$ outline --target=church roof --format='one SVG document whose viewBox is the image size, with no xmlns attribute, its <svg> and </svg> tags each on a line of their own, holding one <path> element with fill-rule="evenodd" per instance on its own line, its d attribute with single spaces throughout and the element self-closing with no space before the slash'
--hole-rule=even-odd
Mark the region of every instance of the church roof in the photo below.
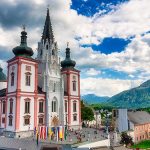
<svg viewBox="0 0 150 150">
<path fill-rule="evenodd" d="M 4 75 L 3 70 L 0 65 L 0 82 L 6 81 L 7 79 L 5 73 Z"/>
<path fill-rule="evenodd" d="M 74 68 L 76 64 L 76 62 L 70 58 L 70 47 L 69 49 L 67 45 L 66 52 L 66 56 L 65 60 L 61 61 L 61 65 L 62 69 L 71 68 L 69 69 L 74 69 Z"/>
<path fill-rule="evenodd" d="M 24 31 L 21 32 L 21 41 L 20 46 L 18 46 L 14 48 L 12 49 L 14 50 L 12 50 L 15 55 L 16 56 L 31 57 L 33 55 L 33 51 L 32 48 L 28 47 L 27 44 L 27 31 L 26 33 L 25 29 L 24 27 Z"/>
<path fill-rule="evenodd" d="M 6 88 L 2 89 L 0 91 L 0 97 L 2 97 L 6 96 Z"/>
<path fill-rule="evenodd" d="M 51 21 L 49 13 L 49 9 L 47 9 L 47 14 L 46 18 L 43 32 L 42 36 L 42 40 L 44 41 L 45 44 L 46 40 L 48 40 L 50 44 L 51 41 L 53 44 L 54 40 L 54 37 L 52 27 Z"/>
</svg>

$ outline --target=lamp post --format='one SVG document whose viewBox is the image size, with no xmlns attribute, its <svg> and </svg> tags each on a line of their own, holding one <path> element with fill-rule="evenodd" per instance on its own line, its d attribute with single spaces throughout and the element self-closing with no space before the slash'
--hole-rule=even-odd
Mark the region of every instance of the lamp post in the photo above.
<svg viewBox="0 0 150 150">
<path fill-rule="evenodd" d="M 95 111 L 96 115 L 96 135 L 97 133 L 97 121 L 98 117 L 97 119 L 99 112 L 100 111 Z"/>
</svg>

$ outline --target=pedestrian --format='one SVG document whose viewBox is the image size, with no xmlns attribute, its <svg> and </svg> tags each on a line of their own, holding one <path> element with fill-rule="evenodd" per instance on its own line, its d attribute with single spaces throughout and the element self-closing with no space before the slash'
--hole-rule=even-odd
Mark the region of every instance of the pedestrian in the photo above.
<svg viewBox="0 0 150 150">
<path fill-rule="evenodd" d="M 38 147 L 39 139 L 39 133 L 37 133 L 37 145 Z"/>
</svg>

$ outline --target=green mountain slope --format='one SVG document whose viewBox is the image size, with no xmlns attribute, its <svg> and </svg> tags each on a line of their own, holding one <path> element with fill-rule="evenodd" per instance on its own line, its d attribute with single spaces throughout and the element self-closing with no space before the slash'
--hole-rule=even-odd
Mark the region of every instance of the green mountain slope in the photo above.
<svg viewBox="0 0 150 150">
<path fill-rule="evenodd" d="M 150 107 L 150 80 L 149 80 L 145 82 L 139 86 L 139 87 L 124 91 L 112 97 L 108 100 L 108 103 L 116 107 L 125 108 L 143 108 Z"/>
</svg>

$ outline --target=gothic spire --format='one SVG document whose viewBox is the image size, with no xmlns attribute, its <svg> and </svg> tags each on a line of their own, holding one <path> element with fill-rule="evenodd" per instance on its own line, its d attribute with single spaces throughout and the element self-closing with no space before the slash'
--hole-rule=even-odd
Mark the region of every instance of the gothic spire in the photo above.
<svg viewBox="0 0 150 150">
<path fill-rule="evenodd" d="M 42 39 L 44 42 L 45 43 L 47 39 L 49 42 L 49 44 L 51 40 L 52 44 L 54 42 L 54 38 L 53 33 L 51 21 L 49 13 L 49 9 L 47 7 L 47 14 L 46 18 L 43 32 Z"/>
</svg>

